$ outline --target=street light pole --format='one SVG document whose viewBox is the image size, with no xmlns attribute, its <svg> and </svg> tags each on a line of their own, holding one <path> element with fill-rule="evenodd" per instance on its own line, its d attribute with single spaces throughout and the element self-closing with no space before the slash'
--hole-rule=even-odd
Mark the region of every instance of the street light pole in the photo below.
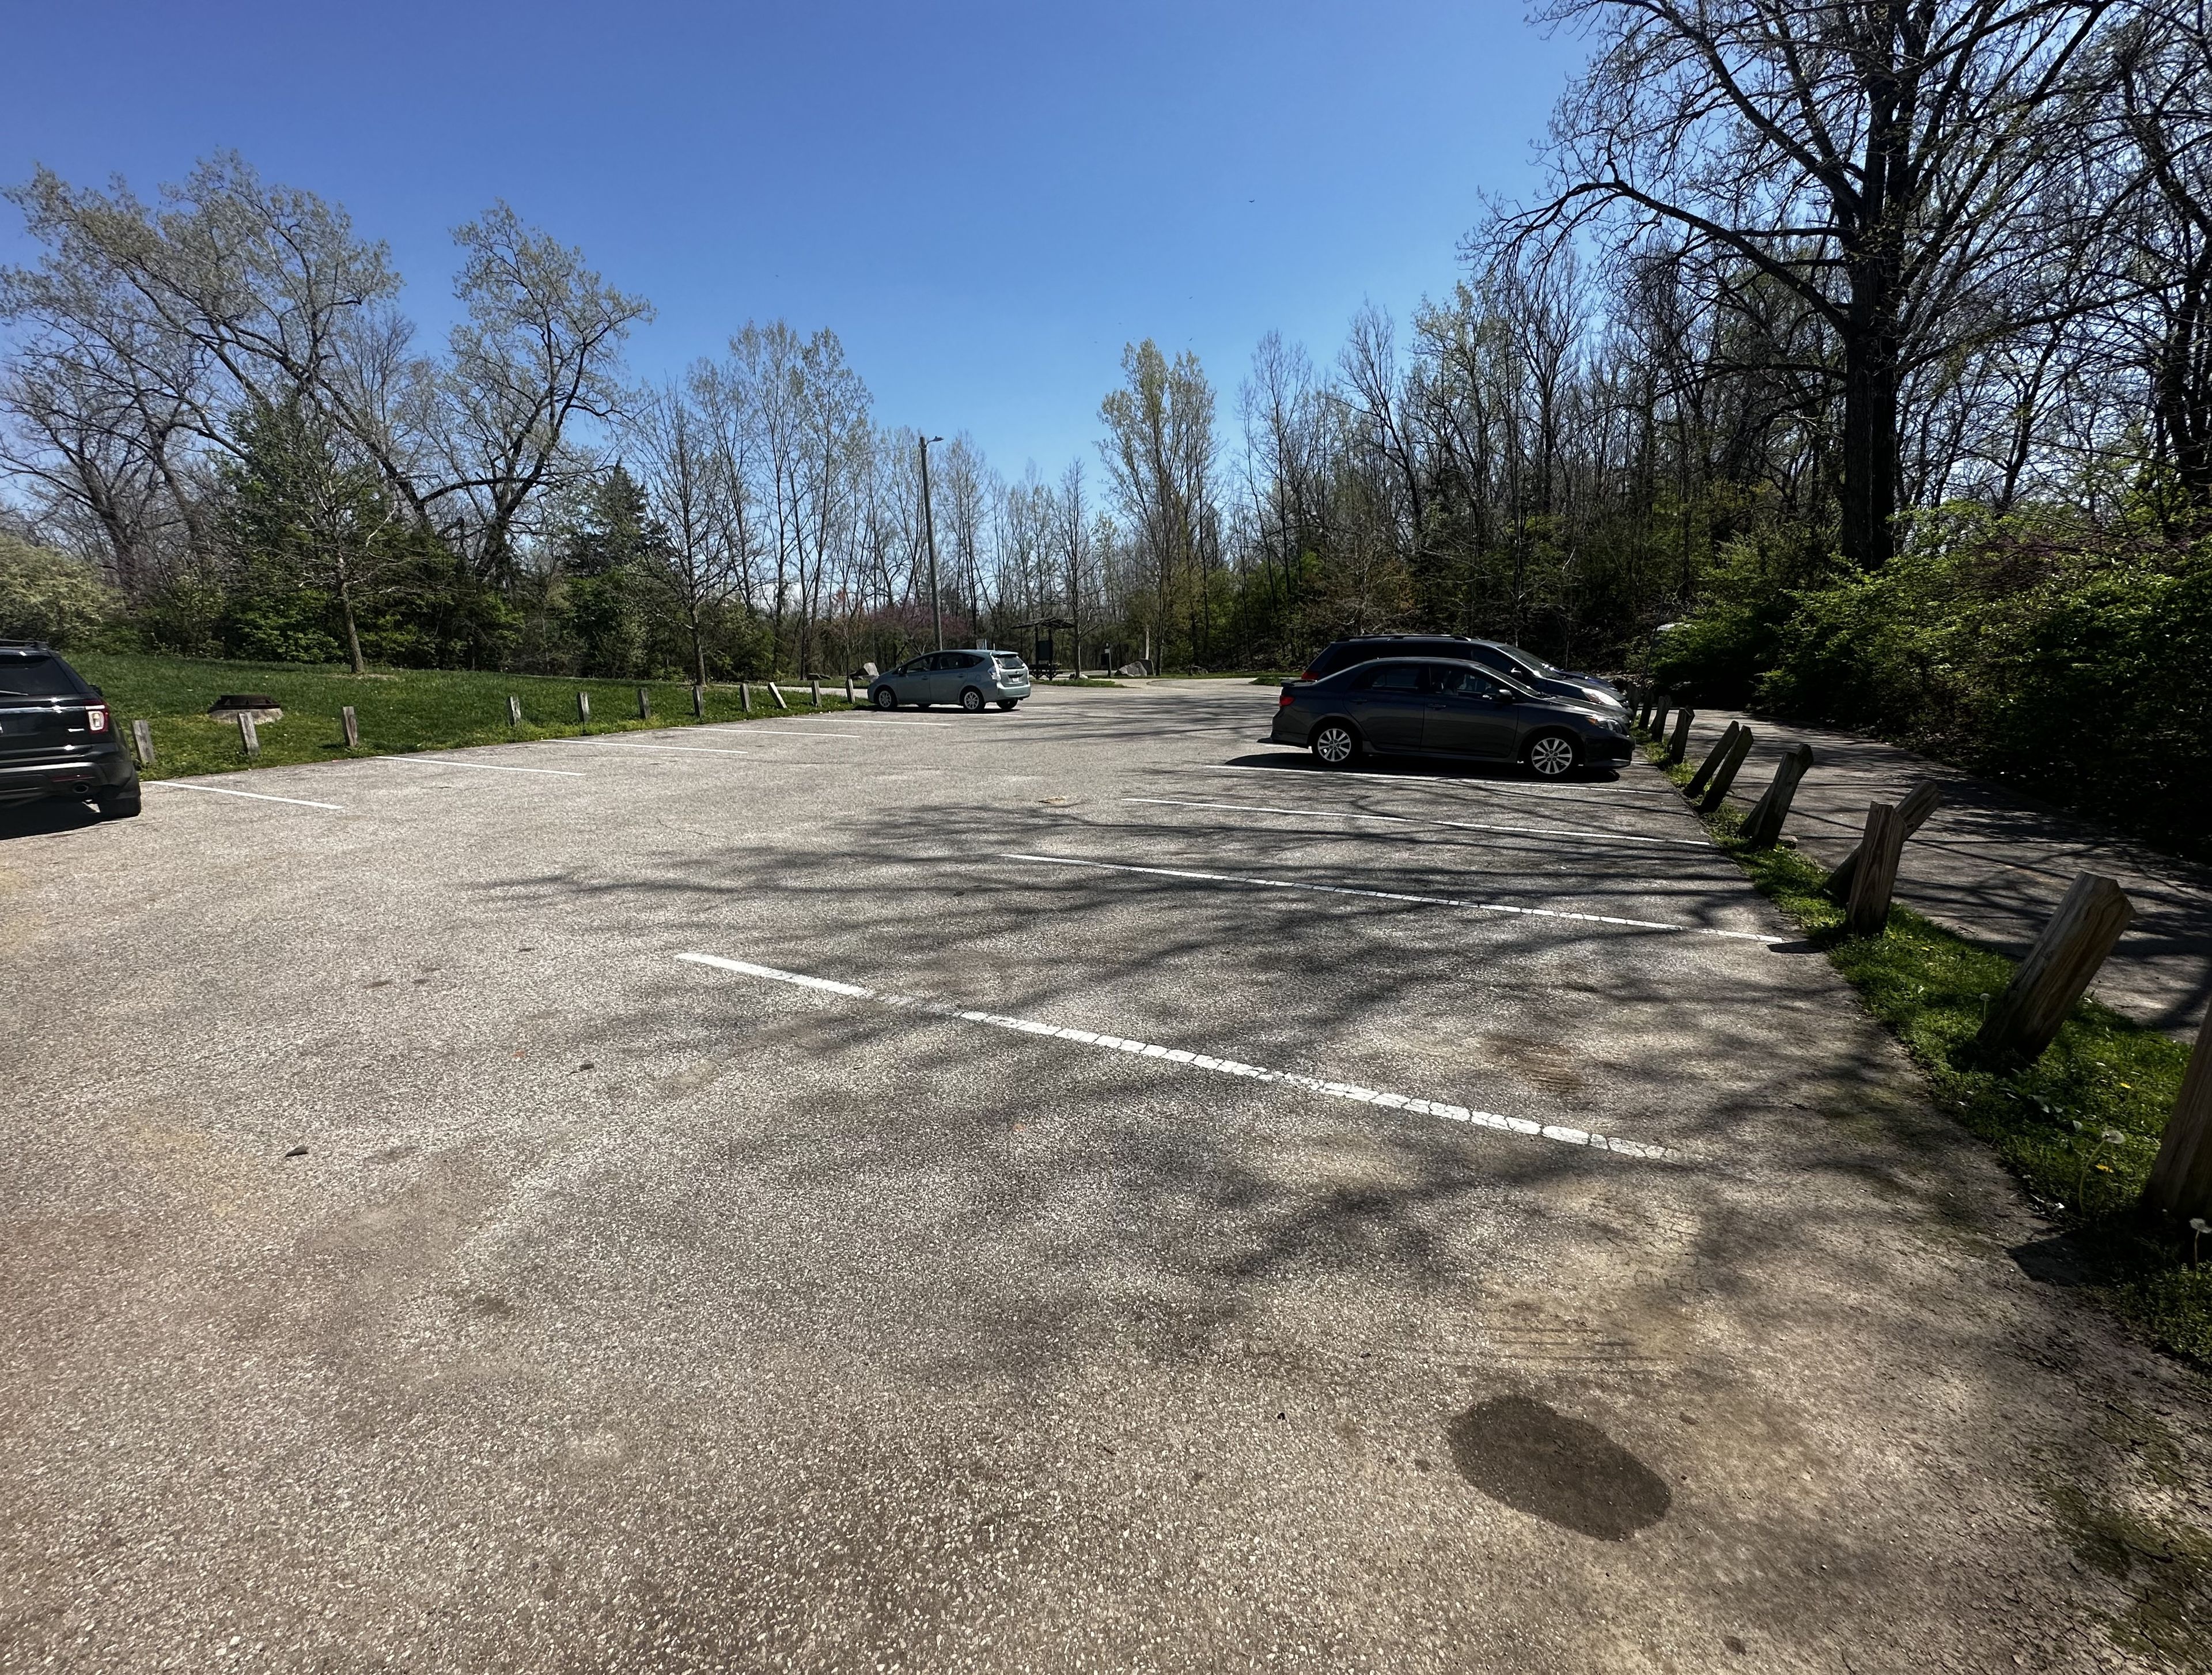
<svg viewBox="0 0 2212 1675">
<path fill-rule="evenodd" d="M 942 436 L 921 438 L 920 442 L 921 484 L 935 650 L 945 649 L 939 601 L 937 555 L 934 542 L 927 449 L 932 442 L 943 442 Z"/>
</svg>

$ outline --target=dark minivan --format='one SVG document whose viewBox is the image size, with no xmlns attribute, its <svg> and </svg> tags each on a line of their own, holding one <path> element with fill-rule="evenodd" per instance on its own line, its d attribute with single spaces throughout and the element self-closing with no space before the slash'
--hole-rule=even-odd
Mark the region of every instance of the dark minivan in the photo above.
<svg viewBox="0 0 2212 1675">
<path fill-rule="evenodd" d="M 1626 713 L 1625 703 L 1618 689 L 1595 675 L 1559 668 L 1518 648 L 1504 643 L 1444 635 L 1360 636 L 1334 642 L 1316 656 L 1300 678 L 1316 680 L 1353 665 L 1382 658 L 1431 657 L 1475 662 L 1528 690 L 1578 702 L 1594 702 Z"/>
<path fill-rule="evenodd" d="M 1348 768 L 1364 753 L 1417 755 L 1522 764 L 1540 778 L 1559 779 L 1582 767 L 1610 767 L 1631 759 L 1632 743 L 1625 718 L 1595 703 L 1533 691 L 1481 666 L 1462 660 L 1390 658 L 1358 664 L 1319 680 L 1285 682 L 1279 697 L 1270 741 L 1309 748 L 1323 768 Z"/>
<path fill-rule="evenodd" d="M 136 766 L 117 737 L 116 725 L 99 689 L 84 681 L 57 653 L 37 643 L 0 641 L 0 805 L 56 796 L 92 801 L 105 816 L 128 817 L 140 813 L 141 790 Z"/>
</svg>

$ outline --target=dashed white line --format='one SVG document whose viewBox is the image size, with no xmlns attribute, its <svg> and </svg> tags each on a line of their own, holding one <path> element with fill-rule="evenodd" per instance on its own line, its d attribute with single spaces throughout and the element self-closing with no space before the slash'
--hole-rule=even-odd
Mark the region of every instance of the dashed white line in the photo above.
<svg viewBox="0 0 2212 1675">
<path fill-rule="evenodd" d="M 431 757 L 419 754 L 396 754 L 370 758 L 380 762 L 426 765 L 443 765 L 488 770 L 574 777 L 588 777 L 577 771 L 541 769 Z"/>
<path fill-rule="evenodd" d="M 1176 807 L 1413 825 L 1433 826 L 1523 836 L 1630 843 L 1650 845 L 1711 849 L 1708 840 L 1656 838 L 1585 829 L 1556 828 L 1531 828 L 1419 817 L 1395 816 L 1342 811 L 1238 804 L 1182 799 L 1133 797 L 1122 799 L 1125 803 Z"/>
<path fill-rule="evenodd" d="M 230 788 L 179 781 L 154 780 L 143 782 L 147 785 L 203 792 L 300 806 L 333 812 L 346 812 L 342 806 L 319 801 L 237 790 Z"/>
<path fill-rule="evenodd" d="M 709 954 L 687 952 L 675 956 L 680 960 L 853 999 L 1031 1035 L 1049 1038 L 1245 1079 L 1292 1087 L 1319 1094 L 1522 1136 L 1649 1160 L 1684 1160 L 1682 1153 L 1665 1147 L 1485 1112 L 1451 1103 L 1415 1098 L 1077 1028 L 975 1010 Z"/>
<path fill-rule="evenodd" d="M 1778 936 L 1590 913 L 1545 909 L 1452 898 L 1275 879 L 1107 862 L 1077 857 L 1002 852 L 998 858 L 1020 862 L 1111 871 L 1206 882 L 1320 893 L 1411 904 L 1440 905 L 1492 913 L 1577 922 L 1772 944 L 1786 940 Z"/>
</svg>

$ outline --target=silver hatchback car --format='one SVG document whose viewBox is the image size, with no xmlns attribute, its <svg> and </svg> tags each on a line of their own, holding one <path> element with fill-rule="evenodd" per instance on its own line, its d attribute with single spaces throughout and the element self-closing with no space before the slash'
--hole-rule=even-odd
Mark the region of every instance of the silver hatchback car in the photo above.
<svg viewBox="0 0 2212 1675">
<path fill-rule="evenodd" d="M 991 702 L 1009 711 L 1032 693 L 1029 671 L 1020 656 L 1014 652 L 974 649 L 926 653 L 878 676 L 870 685 L 869 701 L 878 710 L 890 710 L 906 704 L 924 710 L 936 704 L 957 704 L 965 710 L 980 711 Z"/>
</svg>

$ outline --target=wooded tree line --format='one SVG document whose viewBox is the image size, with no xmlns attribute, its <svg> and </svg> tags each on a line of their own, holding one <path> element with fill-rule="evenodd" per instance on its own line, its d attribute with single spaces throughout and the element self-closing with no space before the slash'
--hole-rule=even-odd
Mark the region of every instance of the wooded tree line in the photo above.
<svg viewBox="0 0 2212 1675">
<path fill-rule="evenodd" d="M 1684 691 L 1887 725 L 1973 754 L 1989 691 L 2035 692 L 2031 649 L 1961 631 L 1942 652 L 1799 667 L 1807 621 L 2012 623 L 2031 637 L 2090 580 L 2146 597 L 2196 573 L 2212 484 L 2212 27 L 2205 0 L 1558 0 L 1550 21 L 1586 32 L 1592 53 L 1551 125 L 1548 186 L 1532 203 L 1492 205 L 1467 241 L 1465 277 L 1402 323 L 1368 308 L 1325 363 L 1271 335 L 1224 401 L 1194 356 L 1135 344 L 1102 405 L 1097 458 L 1006 478 L 972 444 L 884 424 L 833 333 L 752 323 L 679 379 L 641 389 L 624 378 L 623 342 L 651 310 L 502 205 L 456 231 L 462 325 L 427 347 L 399 311 L 388 256 L 332 205 L 220 157 L 152 204 L 40 175 L 12 193 L 46 259 L 0 278 L 9 351 L 0 395 L 20 533 L 97 562 L 132 632 L 161 646 L 246 655 L 703 676 L 884 662 L 933 641 L 931 563 L 945 638 L 1025 643 L 1019 624 L 1071 618 L 1085 646 L 1170 667 L 1288 667 L 1345 631 L 1439 626 L 1505 636 L 1571 666 L 1654 665 Z M 1900 683 L 1971 685 L 1933 709 L 1840 673 L 1881 667 Z M 1883 604 L 1901 564 L 1918 591 Z"/>
</svg>

